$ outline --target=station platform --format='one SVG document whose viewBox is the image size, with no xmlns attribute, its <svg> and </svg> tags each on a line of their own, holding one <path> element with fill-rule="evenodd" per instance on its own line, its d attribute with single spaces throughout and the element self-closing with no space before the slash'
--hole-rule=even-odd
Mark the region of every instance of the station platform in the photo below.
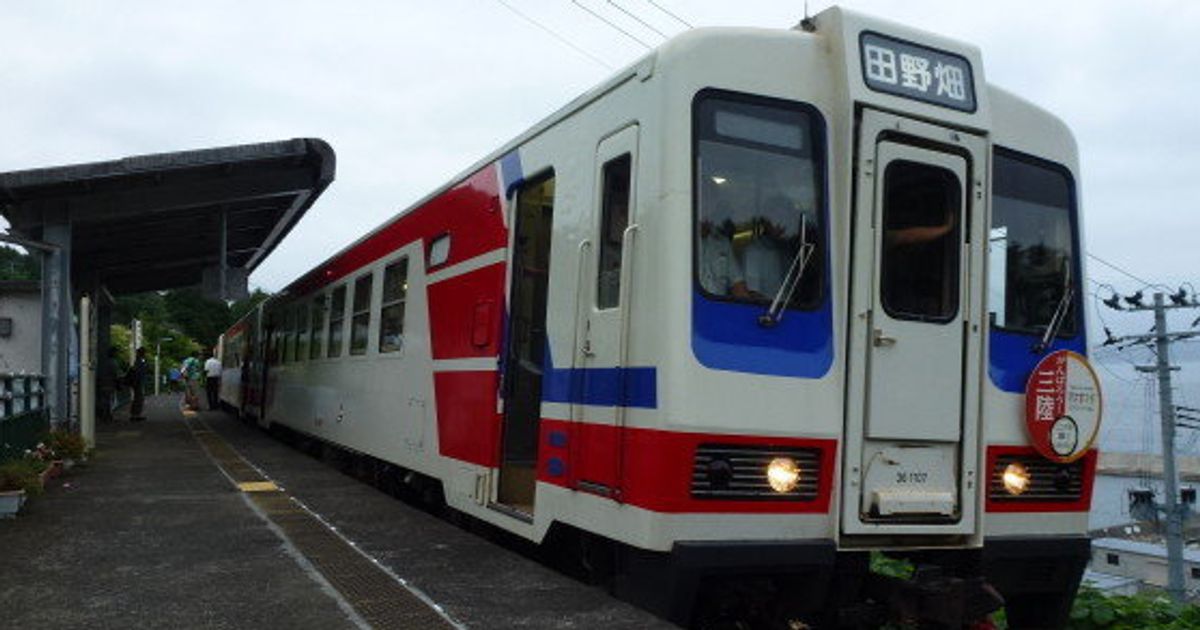
<svg viewBox="0 0 1200 630">
<path fill-rule="evenodd" d="M 0 522 L 0 626 L 35 628 L 140 628 L 183 627 L 230 628 L 671 628 L 665 622 L 509 549 L 502 547 L 338 472 L 220 411 L 183 415 L 174 396 L 148 399 L 146 422 L 120 421 L 98 427 L 97 449 L 88 464 L 51 482 L 45 495 L 28 504 L 18 519 Z"/>
</svg>

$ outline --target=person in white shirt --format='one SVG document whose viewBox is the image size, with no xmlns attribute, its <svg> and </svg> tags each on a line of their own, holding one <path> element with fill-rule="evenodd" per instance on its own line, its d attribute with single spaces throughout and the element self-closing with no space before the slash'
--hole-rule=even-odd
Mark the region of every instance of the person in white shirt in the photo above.
<svg viewBox="0 0 1200 630">
<path fill-rule="evenodd" d="M 214 356 L 210 355 L 204 364 L 204 368 L 206 375 L 206 391 L 209 409 L 213 410 L 217 409 L 219 402 L 219 390 L 222 371 L 222 363 Z"/>
</svg>

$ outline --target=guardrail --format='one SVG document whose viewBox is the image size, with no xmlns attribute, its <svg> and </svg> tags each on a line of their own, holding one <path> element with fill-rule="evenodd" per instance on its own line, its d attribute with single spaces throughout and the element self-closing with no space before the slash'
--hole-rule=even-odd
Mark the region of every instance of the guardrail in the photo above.
<svg viewBox="0 0 1200 630">
<path fill-rule="evenodd" d="M 0 373 L 0 462 L 20 456 L 27 450 L 34 448 L 49 430 L 48 418 L 45 409 L 46 402 L 45 379 L 42 375 L 18 373 Z"/>
</svg>

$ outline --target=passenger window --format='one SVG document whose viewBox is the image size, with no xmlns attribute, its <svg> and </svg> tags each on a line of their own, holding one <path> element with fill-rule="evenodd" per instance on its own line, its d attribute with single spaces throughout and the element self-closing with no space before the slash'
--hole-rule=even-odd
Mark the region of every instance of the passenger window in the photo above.
<svg viewBox="0 0 1200 630">
<path fill-rule="evenodd" d="M 295 350 L 293 333 L 295 329 L 295 310 L 289 307 L 284 310 L 284 323 L 283 330 L 281 334 L 283 347 L 282 360 L 283 363 L 289 363 L 295 360 Z"/>
<path fill-rule="evenodd" d="M 881 267 L 881 295 L 883 308 L 894 318 L 930 322 L 950 322 L 958 313 L 960 288 L 959 265 L 961 234 L 959 219 L 962 209 L 962 187 L 958 177 L 950 170 L 929 164 L 897 159 L 887 165 L 884 177 L 882 221 L 884 228 Z"/>
<path fill-rule="evenodd" d="M 801 104 L 728 93 L 704 93 L 694 107 L 695 143 L 694 190 L 696 211 L 695 264 L 697 282 L 702 293 L 712 298 L 768 305 L 779 295 L 789 308 L 816 308 L 822 296 L 821 204 L 823 199 L 821 137 L 815 112 Z"/>
<path fill-rule="evenodd" d="M 428 266 L 431 268 L 446 263 L 449 259 L 451 240 L 449 234 L 443 234 L 435 239 L 430 245 Z"/>
<path fill-rule="evenodd" d="M 384 272 L 379 343 L 379 352 L 394 352 L 402 349 L 405 306 L 407 290 L 407 280 L 408 260 L 405 258 L 385 268 Z"/>
<path fill-rule="evenodd" d="M 310 307 L 306 304 L 302 304 L 297 307 L 296 354 L 295 361 L 305 361 L 308 357 L 308 351 L 310 333 L 309 328 L 309 315 Z"/>
<path fill-rule="evenodd" d="M 324 312 L 326 295 L 322 294 L 315 299 L 311 307 L 311 333 L 310 350 L 309 359 L 318 359 L 321 355 L 321 347 L 324 330 Z"/>
<path fill-rule="evenodd" d="M 368 334 L 370 318 L 371 294 L 373 283 L 373 273 L 369 273 L 356 280 L 354 287 L 351 327 L 350 355 L 361 355 L 366 353 L 368 341 Z"/>
<path fill-rule="evenodd" d="M 602 177 L 601 222 L 597 284 L 597 309 L 608 309 L 619 305 L 623 236 L 629 222 L 631 163 L 631 154 L 625 154 L 604 164 Z"/>
<path fill-rule="evenodd" d="M 328 346 L 327 357 L 339 357 L 342 353 L 346 295 L 347 287 L 343 285 L 336 288 L 332 294 L 329 322 Z"/>
</svg>

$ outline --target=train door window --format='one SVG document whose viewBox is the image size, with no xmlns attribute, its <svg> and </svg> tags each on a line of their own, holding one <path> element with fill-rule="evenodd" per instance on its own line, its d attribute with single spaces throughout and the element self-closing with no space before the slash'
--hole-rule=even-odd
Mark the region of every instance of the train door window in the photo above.
<svg viewBox="0 0 1200 630">
<path fill-rule="evenodd" d="M 316 297 L 311 306 L 311 333 L 310 350 L 309 359 L 316 359 L 320 357 L 321 353 L 324 329 L 324 314 L 326 295 L 323 294 Z"/>
<path fill-rule="evenodd" d="M 296 361 L 303 361 L 307 359 L 309 354 L 310 332 L 309 318 L 311 309 L 309 304 L 302 304 L 297 307 L 296 352 Z"/>
<path fill-rule="evenodd" d="M 958 176 L 947 168 L 905 160 L 897 160 L 888 164 L 884 177 L 882 220 L 884 231 L 882 254 L 881 302 L 888 314 L 897 319 L 937 322 L 950 322 L 957 315 L 959 304 L 961 230 L 958 218 L 961 212 L 962 186 Z"/>
<path fill-rule="evenodd" d="M 379 339 L 379 352 L 396 352 L 403 348 L 403 338 L 405 307 L 407 288 L 408 259 L 404 258 L 386 267 L 384 273 Z"/>
<path fill-rule="evenodd" d="M 819 113 L 805 104 L 706 89 L 694 103 L 694 197 L 696 220 L 694 269 L 699 292 L 709 299 L 770 305 L 778 295 L 789 309 L 813 310 L 821 303 L 824 254 L 821 248 L 821 206 L 823 194 L 823 159 Z"/>
<path fill-rule="evenodd" d="M 336 288 L 332 293 L 329 320 L 327 356 L 332 358 L 341 356 L 343 343 L 345 308 L 347 286 L 343 285 Z"/>
<path fill-rule="evenodd" d="M 371 296 L 373 285 L 373 272 L 362 276 L 355 281 L 352 302 L 351 332 L 350 347 L 349 351 L 351 355 L 361 355 L 366 353 L 367 349 L 370 318 Z"/>
<path fill-rule="evenodd" d="M 1074 297 L 1059 317 L 1062 321 L 1058 336 L 1070 338 L 1076 335 L 1080 286 L 1073 261 L 1076 237 L 1072 180 L 1066 169 L 1009 151 L 998 149 L 994 153 L 992 221 L 989 236 L 989 292 L 988 299 L 991 323 L 996 328 L 1034 335 L 1042 335 L 1064 300 L 1067 287 L 1071 287 Z"/>
<path fill-rule="evenodd" d="M 619 303 L 623 237 L 629 221 L 631 164 L 631 154 L 624 154 L 604 164 L 602 176 L 601 222 L 597 284 L 597 309 L 615 308 Z"/>
</svg>

